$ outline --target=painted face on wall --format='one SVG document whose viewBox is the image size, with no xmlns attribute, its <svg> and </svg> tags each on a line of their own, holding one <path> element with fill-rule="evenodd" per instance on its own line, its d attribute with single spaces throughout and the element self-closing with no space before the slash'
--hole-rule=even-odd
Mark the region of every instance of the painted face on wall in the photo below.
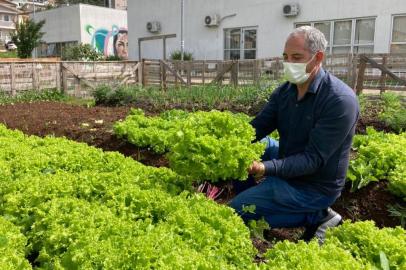
<svg viewBox="0 0 406 270">
<path fill-rule="evenodd" d="M 128 32 L 124 30 L 120 30 L 114 38 L 114 49 L 115 55 L 125 60 L 128 59 Z"/>
</svg>

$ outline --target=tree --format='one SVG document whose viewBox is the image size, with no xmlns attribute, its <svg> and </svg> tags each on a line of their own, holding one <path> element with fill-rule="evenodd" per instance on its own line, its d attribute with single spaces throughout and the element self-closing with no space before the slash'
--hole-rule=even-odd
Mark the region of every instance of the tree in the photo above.
<svg viewBox="0 0 406 270">
<path fill-rule="evenodd" d="M 17 48 L 17 53 L 18 57 L 23 58 L 27 58 L 31 57 L 31 52 L 32 54 L 33 49 L 40 45 L 40 42 L 45 32 L 41 32 L 41 29 L 45 23 L 45 20 L 40 21 L 36 22 L 30 19 L 25 21 L 17 24 L 16 30 L 12 35 L 12 41 L 16 44 Z"/>
</svg>

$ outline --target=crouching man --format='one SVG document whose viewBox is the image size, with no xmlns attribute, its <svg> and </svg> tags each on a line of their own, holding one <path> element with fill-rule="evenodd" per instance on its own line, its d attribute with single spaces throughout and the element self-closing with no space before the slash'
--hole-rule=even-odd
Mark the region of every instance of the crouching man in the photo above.
<svg viewBox="0 0 406 270">
<path fill-rule="evenodd" d="M 286 81 L 274 91 L 265 107 L 251 122 L 256 131 L 256 139 L 266 141 L 267 147 L 261 162 L 256 161 L 250 166 L 249 173 L 258 177 L 266 177 L 261 183 L 257 184 L 252 176 L 245 182 L 238 183 L 235 187 L 238 195 L 229 203 L 246 222 L 252 219 L 264 218 L 272 228 L 289 227 L 306 227 L 303 239 L 307 241 L 314 237 L 318 238 L 320 243 L 323 243 L 326 229 L 340 224 L 342 220 L 341 216 L 330 208 L 340 195 L 345 183 L 346 173 L 349 163 L 349 154 L 359 113 L 359 106 L 353 90 L 340 80 L 322 68 L 327 42 L 323 34 L 313 27 L 306 26 L 295 29 L 286 40 L 283 54 L 284 60 L 284 72 Z M 265 136 L 278 129 L 280 137 L 279 142 Z M 255 213 L 244 211 L 245 207 L 255 205 Z"/>
</svg>

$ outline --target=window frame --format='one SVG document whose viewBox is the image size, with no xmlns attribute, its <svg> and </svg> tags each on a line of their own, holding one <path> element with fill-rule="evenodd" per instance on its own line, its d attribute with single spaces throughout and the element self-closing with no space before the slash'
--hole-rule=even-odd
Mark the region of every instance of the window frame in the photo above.
<svg viewBox="0 0 406 270">
<path fill-rule="evenodd" d="M 299 26 L 305 25 L 309 25 L 313 27 L 318 23 L 330 23 L 330 35 L 327 46 L 326 51 L 327 54 L 333 54 L 334 48 L 341 48 L 350 47 L 349 54 L 354 54 L 355 49 L 361 47 L 371 47 L 373 52 L 375 48 L 376 32 L 376 16 L 369 16 L 367 17 L 347 18 L 331 20 L 310 21 L 308 22 L 295 22 L 294 25 L 295 28 Z M 364 20 L 369 20 L 374 20 L 374 33 L 373 42 L 364 44 L 355 43 L 355 37 L 356 31 L 357 21 Z M 339 22 L 343 22 L 344 21 L 351 21 L 351 29 L 350 44 L 334 44 L 335 23 Z"/>
<path fill-rule="evenodd" d="M 406 17 L 406 14 L 402 13 L 404 14 L 394 14 L 392 15 L 391 24 L 390 38 L 389 51 L 390 53 L 394 53 L 392 51 L 392 45 L 406 45 L 406 41 L 402 42 L 394 42 L 393 40 L 394 34 L 393 36 L 394 24 L 395 17 Z"/>
<path fill-rule="evenodd" d="M 224 28 L 223 31 L 224 38 L 223 39 L 223 60 L 233 60 L 229 58 L 226 58 L 226 53 L 232 51 L 239 51 L 240 56 L 239 60 L 246 60 L 245 56 L 245 52 L 248 51 L 255 51 L 255 58 L 253 59 L 257 59 L 258 55 L 258 26 L 248 26 L 244 27 L 240 27 Z M 227 31 L 237 30 L 238 28 L 240 31 L 240 40 L 239 49 L 230 49 L 232 48 L 227 49 L 226 46 L 227 42 L 226 41 L 227 35 Z M 250 30 L 255 30 L 256 34 L 255 47 L 254 49 L 245 49 L 245 31 L 249 31 Z"/>
</svg>

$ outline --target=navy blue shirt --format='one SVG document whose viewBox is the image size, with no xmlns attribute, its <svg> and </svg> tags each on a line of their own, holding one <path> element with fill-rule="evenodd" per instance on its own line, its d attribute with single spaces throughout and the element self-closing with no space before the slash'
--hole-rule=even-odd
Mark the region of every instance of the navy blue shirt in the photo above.
<svg viewBox="0 0 406 270">
<path fill-rule="evenodd" d="M 265 169 L 265 175 L 273 175 L 284 179 L 294 186 L 323 193 L 329 196 L 339 196 L 344 185 L 349 161 L 349 155 L 356 124 L 359 113 L 359 105 L 353 90 L 340 80 L 321 68 L 315 77 L 304 97 L 298 101 L 296 85 L 287 82 L 283 84 L 274 91 L 265 107 L 251 122 L 256 131 L 256 141 L 261 139 L 277 129 L 280 135 L 279 148 L 279 159 L 264 161 Z"/>
</svg>

